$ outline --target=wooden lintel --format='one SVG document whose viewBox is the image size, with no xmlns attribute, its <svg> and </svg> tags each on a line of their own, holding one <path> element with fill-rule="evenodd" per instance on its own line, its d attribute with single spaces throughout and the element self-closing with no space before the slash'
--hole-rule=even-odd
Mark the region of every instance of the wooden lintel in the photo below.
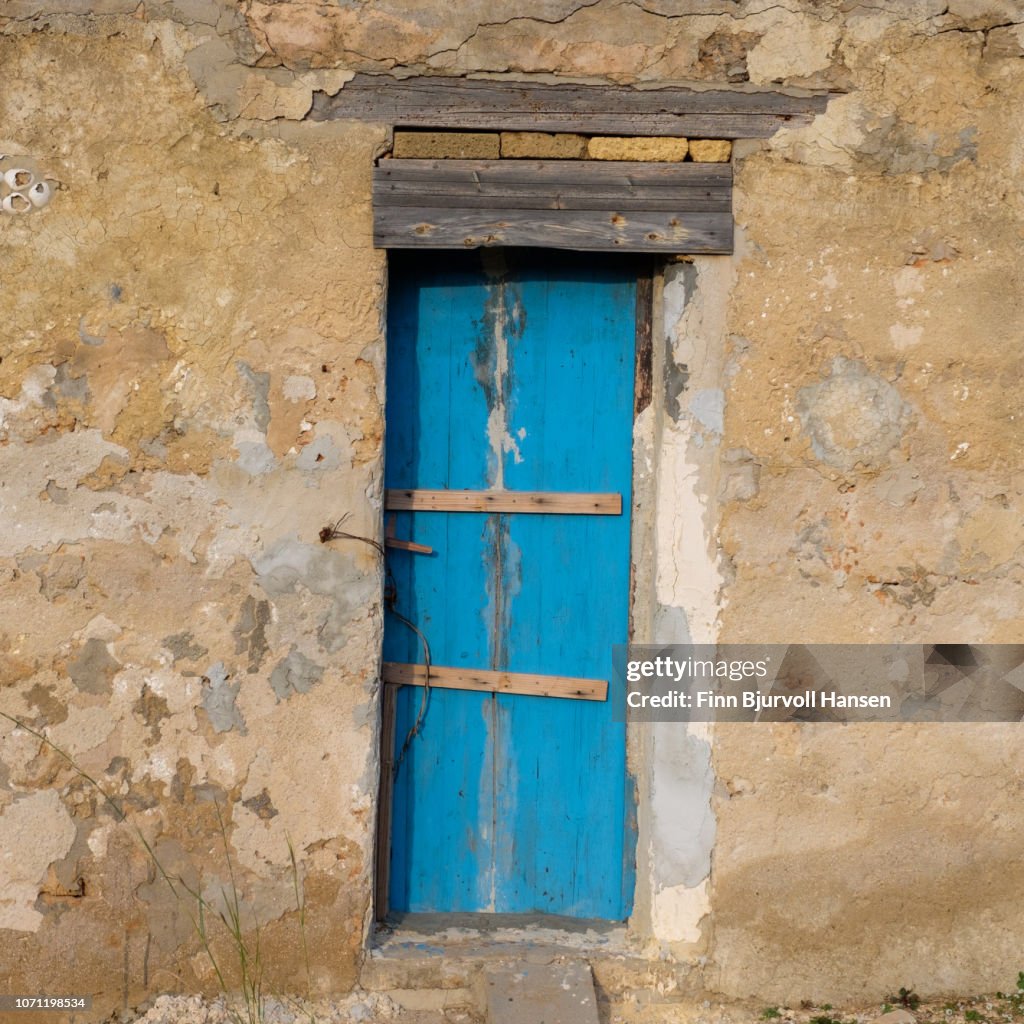
<svg viewBox="0 0 1024 1024">
<path fill-rule="evenodd" d="M 716 195 L 728 197 L 733 180 L 733 170 L 730 163 L 563 160 L 389 158 L 380 162 L 374 170 L 375 188 L 378 192 L 407 193 L 420 196 L 433 192 L 456 195 L 537 196 L 559 190 L 567 195 L 585 192 L 601 196 L 626 196 L 636 198 L 676 195 Z"/>
<path fill-rule="evenodd" d="M 386 510 L 464 512 L 620 515 L 622 511 L 622 496 L 617 493 L 592 493 L 495 491 L 404 489 L 387 489 L 385 496 Z"/>
<path fill-rule="evenodd" d="M 736 89 L 690 89 L 678 86 L 646 87 L 473 79 L 450 76 L 428 76 L 397 79 L 386 75 L 358 74 L 333 96 L 317 90 L 309 117 L 313 120 L 355 119 L 403 127 L 503 131 L 571 132 L 595 135 L 674 136 L 714 138 L 766 138 L 782 127 L 803 125 L 825 109 L 830 96 Z"/>
<path fill-rule="evenodd" d="M 728 253 L 733 245 L 732 170 L 730 164 L 611 162 L 584 161 L 388 159 L 373 171 L 374 243 L 379 248 L 469 248 L 491 246 L 532 246 L 590 251 Z"/>
<path fill-rule="evenodd" d="M 730 212 L 683 214 L 659 211 L 613 211 L 557 210 L 544 214 L 528 210 L 471 210 L 421 209 L 398 207 L 375 207 L 373 244 L 379 249 L 462 249 L 496 247 L 532 247 L 601 252 L 659 252 L 671 254 L 731 254 L 733 247 L 733 224 Z"/>
<path fill-rule="evenodd" d="M 437 688 L 466 690 L 599 701 L 607 700 L 607 680 L 536 674 L 503 672 L 431 665 L 429 673 L 429 685 Z M 427 679 L 426 665 L 420 664 L 385 662 L 382 669 L 383 683 L 402 685 L 424 685 Z"/>
</svg>

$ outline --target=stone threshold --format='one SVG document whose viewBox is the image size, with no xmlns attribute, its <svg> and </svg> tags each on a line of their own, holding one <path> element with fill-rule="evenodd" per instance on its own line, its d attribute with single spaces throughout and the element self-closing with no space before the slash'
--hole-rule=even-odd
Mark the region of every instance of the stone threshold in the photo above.
<svg viewBox="0 0 1024 1024">
<path fill-rule="evenodd" d="M 506 966 L 586 963 L 592 971 L 598 998 L 605 1006 L 698 999 L 703 996 L 702 971 L 699 962 L 682 963 L 646 953 L 628 936 L 625 924 L 538 915 L 452 914 L 409 914 L 396 916 L 378 926 L 361 965 L 360 984 L 365 990 L 385 994 L 408 1010 L 448 1010 L 458 1007 L 479 1014 L 486 1010 L 486 975 Z"/>
</svg>

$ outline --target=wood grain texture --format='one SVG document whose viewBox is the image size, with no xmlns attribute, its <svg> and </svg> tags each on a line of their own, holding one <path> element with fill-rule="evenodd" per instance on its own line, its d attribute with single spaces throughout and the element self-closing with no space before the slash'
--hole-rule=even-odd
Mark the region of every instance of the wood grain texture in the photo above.
<svg viewBox="0 0 1024 1024">
<path fill-rule="evenodd" d="M 390 864 L 391 854 L 396 705 L 396 692 L 394 688 L 384 686 L 382 690 L 380 746 L 381 768 L 378 792 L 378 815 L 374 851 L 374 905 L 375 919 L 383 922 L 389 911 Z"/>
<path fill-rule="evenodd" d="M 733 251 L 733 225 L 730 213 L 619 212 L 570 210 L 544 212 L 516 210 L 448 210 L 397 207 L 375 210 L 374 245 L 383 249 L 464 249 L 488 247 L 535 247 L 600 252 L 654 252 L 698 254 L 727 254 Z"/>
<path fill-rule="evenodd" d="M 374 171 L 373 190 L 376 205 L 540 209 L 611 209 L 615 208 L 730 211 L 732 177 L 730 165 L 712 165 L 726 170 L 708 174 L 704 165 L 682 163 L 653 165 L 633 162 L 538 161 L 384 160 Z"/>
<path fill-rule="evenodd" d="M 399 539 L 392 537 L 385 538 L 385 547 L 397 550 L 403 550 L 428 555 L 433 553 L 433 549 L 429 546 L 417 543 L 412 541 Z"/>
<path fill-rule="evenodd" d="M 479 670 L 431 665 L 429 675 L 430 687 L 510 694 L 602 701 L 606 700 L 608 684 L 606 680 L 550 675 Z M 382 681 L 389 684 L 423 686 L 427 680 L 427 670 L 424 664 L 384 662 L 382 668 Z"/>
<path fill-rule="evenodd" d="M 653 392 L 653 277 L 650 272 L 639 276 L 637 282 L 636 325 L 636 358 L 634 392 L 634 417 L 639 416 L 650 404 Z"/>
<path fill-rule="evenodd" d="M 397 79 L 382 75 L 358 74 L 334 96 L 315 92 L 310 120 L 354 119 L 405 127 L 503 131 L 569 132 L 594 135 L 671 136 L 716 138 L 767 138 L 781 127 L 803 124 L 826 108 L 827 95 L 793 95 L 775 91 L 699 90 L 676 87 L 647 88 L 501 81 L 433 76 Z"/>
<path fill-rule="evenodd" d="M 461 512 L 577 514 L 604 515 L 620 515 L 622 510 L 622 497 L 616 493 L 580 493 L 404 489 L 387 489 L 385 496 L 385 509 L 390 510 Z"/>
<path fill-rule="evenodd" d="M 503 191 L 510 185 L 517 184 L 543 188 L 550 185 L 568 187 L 605 185 L 618 191 L 648 186 L 665 188 L 730 186 L 733 178 L 731 163 L 713 164 L 679 162 L 655 163 L 620 161 L 561 160 L 557 161 L 524 160 L 389 159 L 380 161 L 373 177 L 379 188 L 381 182 L 461 183 L 482 190 L 492 186 Z"/>
<path fill-rule="evenodd" d="M 730 165 L 652 164 L 630 162 L 434 160 L 386 160 L 373 170 L 374 243 L 381 248 L 474 248 L 492 246 L 532 246 L 593 251 L 727 253 L 732 249 L 732 174 Z"/>
</svg>

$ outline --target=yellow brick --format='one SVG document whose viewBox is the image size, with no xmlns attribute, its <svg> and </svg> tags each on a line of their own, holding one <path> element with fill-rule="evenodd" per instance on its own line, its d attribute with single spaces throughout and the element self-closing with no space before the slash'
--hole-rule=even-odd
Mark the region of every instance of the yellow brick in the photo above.
<svg viewBox="0 0 1024 1024">
<path fill-rule="evenodd" d="M 428 159 L 497 159 L 500 155 L 500 142 L 498 133 L 438 132 L 419 132 L 395 131 L 393 156 L 397 158 Z"/>
<path fill-rule="evenodd" d="M 732 144 L 730 140 L 691 140 L 689 147 L 691 160 L 701 162 L 728 162 L 731 156 Z"/>
<path fill-rule="evenodd" d="M 560 159 L 580 159 L 586 157 L 587 139 L 582 135 L 566 133 L 553 134 L 536 132 L 502 132 L 501 137 L 501 157 L 506 158 Z"/>
<path fill-rule="evenodd" d="M 684 160 L 688 150 L 688 141 L 684 138 L 658 137 L 644 138 L 622 137 L 594 137 L 589 140 L 588 153 L 591 159 L 604 160 L 665 162 Z"/>
</svg>

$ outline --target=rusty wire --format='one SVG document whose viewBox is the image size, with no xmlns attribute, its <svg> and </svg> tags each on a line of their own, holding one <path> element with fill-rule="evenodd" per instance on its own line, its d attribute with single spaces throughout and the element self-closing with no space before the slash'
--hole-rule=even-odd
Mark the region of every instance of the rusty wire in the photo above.
<svg viewBox="0 0 1024 1024">
<path fill-rule="evenodd" d="M 373 547 L 382 557 L 386 553 L 383 545 L 375 539 L 343 531 L 341 527 L 348 517 L 349 513 L 346 513 L 333 524 L 329 524 L 320 530 L 319 537 L 321 543 L 327 543 L 332 540 L 341 539 L 359 540 Z"/>
</svg>

